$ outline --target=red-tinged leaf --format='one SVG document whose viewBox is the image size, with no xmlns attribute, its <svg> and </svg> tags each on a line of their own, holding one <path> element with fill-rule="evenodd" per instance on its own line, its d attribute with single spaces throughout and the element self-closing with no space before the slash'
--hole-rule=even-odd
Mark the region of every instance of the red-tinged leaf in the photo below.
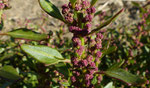
<svg viewBox="0 0 150 88">
<path fill-rule="evenodd" d="M 125 83 L 129 86 L 134 85 L 141 85 L 145 83 L 146 81 L 146 79 L 140 77 L 132 74 L 124 70 L 119 68 L 120 69 L 109 69 L 109 70 L 104 72 L 104 74 L 106 74 L 108 76 L 121 81 Z"/>
</svg>

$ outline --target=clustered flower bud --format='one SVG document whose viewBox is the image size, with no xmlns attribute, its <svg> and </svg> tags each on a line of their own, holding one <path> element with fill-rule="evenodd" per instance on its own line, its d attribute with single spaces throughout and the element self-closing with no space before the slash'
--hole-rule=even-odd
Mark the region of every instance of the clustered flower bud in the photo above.
<svg viewBox="0 0 150 88">
<path fill-rule="evenodd" d="M 142 19 L 143 20 L 139 23 L 138 28 L 140 31 L 140 32 L 143 31 L 142 26 L 145 27 L 147 26 L 147 22 L 146 19 L 149 18 L 150 12 L 150 10 L 148 10 L 143 14 Z"/>
<path fill-rule="evenodd" d="M 70 26 L 69 29 L 70 32 L 78 32 L 82 31 L 82 29 L 76 26 Z"/>
<path fill-rule="evenodd" d="M 74 47 L 81 46 L 81 42 L 80 38 L 74 36 L 72 39 L 72 40 L 74 43 Z"/>
<path fill-rule="evenodd" d="M 97 12 L 95 11 L 97 10 L 93 7 L 86 9 L 87 13 L 90 14 Z"/>
<path fill-rule="evenodd" d="M 146 27 L 148 23 L 147 20 L 147 18 L 148 20 L 150 15 L 150 11 L 148 8 L 147 12 L 146 10 L 142 17 L 142 21 L 137 25 L 137 31 L 136 31 L 134 36 L 132 36 L 132 40 L 133 39 L 135 44 L 134 48 L 140 49 L 140 48 L 144 46 L 140 39 L 139 40 L 139 36 L 147 36 L 148 34 L 148 32 L 144 29 L 148 28 Z"/>
<path fill-rule="evenodd" d="M 74 9 L 69 1 L 69 4 L 68 5 L 66 4 L 62 6 L 62 14 L 63 14 L 66 21 L 67 22 L 72 24 L 68 26 L 71 26 L 69 27 L 69 31 L 75 34 L 76 35 L 80 35 L 84 36 L 89 33 L 91 28 L 91 22 L 90 24 L 91 20 L 92 22 L 93 16 L 96 10 L 95 7 L 90 7 L 90 2 L 86 0 L 81 0 L 80 2 L 76 3 L 75 2 L 75 6 Z M 80 13 L 81 17 L 75 18 L 74 17 L 73 11 L 76 11 Z M 86 24 L 83 26 L 81 26 L 82 23 Z M 83 16 L 82 18 L 82 14 L 84 14 Z"/>
<path fill-rule="evenodd" d="M 76 50 L 76 53 L 81 56 L 84 50 L 84 46 L 79 46 L 79 49 Z"/>
<path fill-rule="evenodd" d="M 66 21 L 70 23 L 74 22 L 73 21 L 73 15 L 70 10 L 70 4 L 66 5 L 68 4 L 66 4 L 62 6 L 62 13 L 64 16 Z"/>
<path fill-rule="evenodd" d="M 106 12 L 102 11 L 104 12 L 102 12 L 97 16 L 99 16 L 99 20 L 102 21 L 104 21 L 104 17 L 106 16 Z"/>
<path fill-rule="evenodd" d="M 76 4 L 75 9 L 77 11 L 78 11 L 82 9 L 82 6 L 78 4 Z"/>
<path fill-rule="evenodd" d="M 83 22 L 91 22 L 93 18 L 93 16 L 89 14 L 88 15 L 87 14 L 83 20 Z"/>
<path fill-rule="evenodd" d="M 0 9 L 4 9 L 5 5 L 4 3 L 0 3 Z"/>
<path fill-rule="evenodd" d="M 87 49 L 83 48 L 85 47 L 81 45 L 81 41 L 80 38 L 76 37 L 73 37 L 73 43 L 75 43 L 76 50 L 75 51 L 77 54 L 77 56 L 73 56 L 71 59 L 72 65 L 73 63 L 74 68 L 73 71 L 74 69 L 73 75 L 71 79 L 74 86 L 77 87 L 81 87 L 81 85 L 84 84 L 85 84 L 87 88 L 91 88 L 93 87 L 93 83 L 92 85 L 91 81 L 94 77 L 95 76 L 95 72 L 99 71 L 98 70 L 98 65 L 96 65 L 100 63 L 100 60 L 99 60 L 102 55 L 102 52 L 99 50 L 102 48 L 101 40 L 103 39 L 103 35 L 100 33 L 95 34 L 97 35 L 94 40 L 90 38 L 87 39 L 89 40 L 85 41 L 91 43 L 91 42 L 88 41 L 91 40 L 96 43 L 92 43 L 95 44 L 93 45 L 95 47 L 93 51 L 94 52 L 90 52 L 91 50 L 91 48 L 88 49 L 87 52 L 88 50 L 89 54 L 85 54 L 85 57 L 83 54 L 85 50 Z M 97 76 L 97 80 L 99 80 L 98 83 L 100 83 L 102 79 L 102 77 Z M 84 74 L 83 80 L 85 81 L 81 82 L 79 81 Z M 98 43 L 101 47 L 96 47 L 97 45 Z M 80 73 L 79 71 L 80 69 Z M 78 84 L 82 84 L 80 85 Z M 83 55 L 83 58 L 82 56 Z M 91 46 L 92 47 L 91 45 L 90 48 Z"/>
<path fill-rule="evenodd" d="M 69 12 L 69 8 L 66 4 L 62 6 L 62 13 L 65 14 Z"/>
<path fill-rule="evenodd" d="M 85 9 L 90 6 L 90 2 L 86 0 L 84 0 L 82 3 L 82 8 Z"/>
<path fill-rule="evenodd" d="M 86 35 L 89 33 L 90 33 L 91 27 L 91 22 L 93 18 L 93 16 L 96 11 L 97 10 L 93 7 L 90 7 L 90 2 L 86 0 L 82 0 L 79 2 L 75 3 L 75 7 L 73 8 L 70 3 L 67 5 L 63 5 L 62 8 L 62 12 L 66 20 L 67 21 L 68 21 L 67 17 L 73 19 L 73 21 L 71 22 L 69 22 L 69 31 L 73 33 L 73 38 L 72 38 L 74 49 L 75 55 L 72 56 L 71 61 L 72 65 L 73 65 L 71 81 L 72 81 L 72 86 L 73 84 L 75 88 L 94 88 L 94 86 L 91 82 L 95 75 L 95 71 L 96 73 L 98 70 L 98 65 L 100 62 L 100 57 L 102 56 L 102 52 L 100 50 L 102 47 L 102 42 L 103 36 L 101 33 L 97 33 L 95 38 L 93 38 L 85 36 Z M 73 12 L 74 11 L 81 13 L 76 16 L 80 16 L 77 18 L 73 18 L 73 16 L 72 15 L 68 16 L 68 14 L 72 14 Z M 101 79 L 99 78 L 101 77 L 97 77 L 97 79 L 100 79 L 100 81 L 98 81 L 100 84 Z M 82 23 L 82 27 L 81 25 Z M 86 45 L 87 44 L 89 45 Z"/>
</svg>

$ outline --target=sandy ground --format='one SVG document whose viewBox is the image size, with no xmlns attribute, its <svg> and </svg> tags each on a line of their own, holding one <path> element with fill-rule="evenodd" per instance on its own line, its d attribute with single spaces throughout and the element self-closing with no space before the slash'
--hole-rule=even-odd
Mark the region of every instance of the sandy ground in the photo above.
<svg viewBox="0 0 150 88">
<path fill-rule="evenodd" d="M 37 25 L 41 24 L 41 19 L 43 15 L 43 12 L 38 3 L 38 0 L 10 0 L 10 5 L 12 8 L 8 10 L 7 10 L 3 13 L 5 13 L 5 17 L 4 24 L 5 22 L 4 31 L 8 31 L 14 28 L 24 27 L 26 25 L 24 24 L 26 20 L 30 20 L 31 24 L 33 25 Z M 62 3 L 63 5 L 65 0 L 61 0 L 56 2 L 53 0 L 54 5 L 55 3 L 60 9 L 61 5 Z M 51 17 L 49 17 L 50 22 L 53 22 Z"/>
<path fill-rule="evenodd" d="M 5 16 L 4 19 L 4 27 L 2 31 L 5 32 L 9 31 L 16 28 L 25 27 L 27 23 L 28 20 L 29 22 L 29 24 L 28 24 L 30 28 L 38 28 L 43 23 L 42 19 L 45 14 L 40 7 L 38 3 L 38 0 L 10 0 L 10 5 L 12 8 L 4 12 Z M 98 0 L 98 3 L 96 5 L 97 9 L 102 9 L 106 11 L 113 12 L 114 13 L 109 13 L 112 14 L 116 13 L 119 9 L 123 8 L 127 8 L 123 14 L 121 15 L 116 23 L 125 25 L 130 23 L 131 24 L 132 24 L 139 20 L 138 16 L 135 15 L 139 13 L 138 12 L 137 9 L 134 9 L 131 3 L 132 2 L 124 2 L 121 0 L 110 0 L 108 4 L 102 8 L 102 6 L 109 0 Z M 61 23 L 61 22 L 57 20 L 52 18 L 53 17 L 48 16 L 48 21 L 47 19 L 46 23 L 43 28 L 47 30 L 58 30 Z M 61 8 L 61 6 L 65 3 L 69 1 L 70 0 L 51 0 L 55 5 L 59 7 L 60 10 Z M 94 23 L 97 24 L 96 20 Z M 110 10 L 111 8 L 111 11 Z M 132 12 L 134 13 L 131 13 Z"/>
</svg>

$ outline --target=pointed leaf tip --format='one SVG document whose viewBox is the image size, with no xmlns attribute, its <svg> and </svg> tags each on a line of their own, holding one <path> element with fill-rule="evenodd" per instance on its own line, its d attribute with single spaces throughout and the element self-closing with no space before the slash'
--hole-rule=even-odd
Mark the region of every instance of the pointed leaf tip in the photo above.
<svg viewBox="0 0 150 88">
<path fill-rule="evenodd" d="M 145 83 L 146 81 L 146 79 L 140 77 L 132 74 L 122 69 L 118 68 L 117 69 L 113 69 L 106 71 L 105 72 L 106 75 L 113 78 L 121 81 L 125 83 L 129 86 L 134 85 L 141 85 Z"/>
<path fill-rule="evenodd" d="M 58 8 L 48 0 L 38 0 L 40 5 L 43 10 L 51 16 L 64 22 L 65 22 L 63 17 L 60 12 Z"/>
</svg>

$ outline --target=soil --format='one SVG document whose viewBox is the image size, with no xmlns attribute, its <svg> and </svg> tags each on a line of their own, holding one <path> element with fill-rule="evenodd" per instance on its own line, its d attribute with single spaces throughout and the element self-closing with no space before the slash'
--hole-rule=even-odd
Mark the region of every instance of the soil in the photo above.
<svg viewBox="0 0 150 88">
<path fill-rule="evenodd" d="M 11 30 L 14 29 L 24 27 L 33 28 L 37 29 L 38 28 L 42 25 L 43 29 L 47 31 L 52 30 L 58 30 L 61 23 L 61 22 L 49 16 L 45 13 L 43 12 L 38 3 L 38 0 L 9 0 L 10 5 L 12 8 L 8 10 L 5 10 L 4 15 L 4 27 L 2 31 L 2 32 L 6 32 Z M 115 0 L 98 0 L 98 2 L 96 5 L 97 9 L 101 9 L 110 13 L 110 14 L 114 14 L 119 10 L 122 8 L 124 8 L 126 9 L 124 13 L 120 16 L 116 22 L 116 24 L 120 24 L 125 25 L 133 24 L 138 21 L 139 21 L 139 17 L 136 15 L 139 13 L 138 9 L 134 8 L 131 2 L 129 1 Z M 61 5 L 62 5 L 67 2 L 69 2 L 69 0 L 51 0 L 52 4 L 53 3 L 61 9 Z M 140 5 L 143 5 L 146 1 L 145 2 L 143 1 L 144 2 L 137 2 L 142 4 Z M 108 3 L 105 7 L 104 5 L 107 1 Z M 46 21 L 42 22 L 44 21 L 41 19 L 45 19 Z M 95 21 L 94 23 L 96 24 L 97 22 Z M 48 17 L 48 19 L 46 18 L 43 17 Z"/>
</svg>

